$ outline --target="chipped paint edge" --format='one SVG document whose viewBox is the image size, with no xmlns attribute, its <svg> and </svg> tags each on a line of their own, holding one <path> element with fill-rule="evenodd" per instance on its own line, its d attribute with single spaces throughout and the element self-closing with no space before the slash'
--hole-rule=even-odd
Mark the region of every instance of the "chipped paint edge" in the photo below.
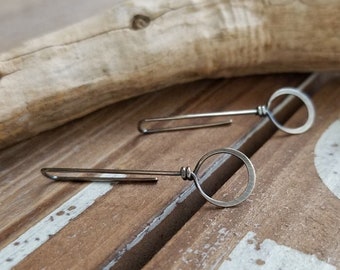
<svg viewBox="0 0 340 270">
<path fill-rule="evenodd" d="M 318 259 L 315 255 L 307 254 L 300 251 L 284 245 L 276 243 L 276 242 L 270 239 L 265 239 L 261 244 L 257 241 L 255 232 L 249 231 L 241 240 L 232 251 L 229 256 L 218 268 L 218 270 L 226 270 L 253 269 L 272 270 L 279 269 L 286 270 L 290 269 L 303 270 L 307 269 L 310 270 L 336 270 L 336 267 L 328 263 Z"/>
<path fill-rule="evenodd" d="M 103 268 L 103 270 L 108 270 L 115 266 L 118 261 L 123 257 L 125 253 L 129 251 L 142 241 L 142 240 L 170 215 L 179 204 L 184 202 L 192 193 L 196 191 L 196 187 L 193 183 L 189 186 L 165 207 L 160 214 L 155 216 L 141 232 L 130 242 L 125 245 L 122 249 L 118 251 L 115 255 Z M 231 148 L 238 149 L 247 141 L 251 139 L 257 131 L 262 129 L 269 121 L 268 119 L 264 119 L 258 124 L 258 128 L 253 130 L 247 134 L 239 140 L 230 146 Z M 214 170 L 213 166 L 207 169 L 204 175 L 200 180 L 200 184 L 202 184 L 209 179 Z M 225 162 L 225 158 L 220 158 L 215 161 L 215 167 L 219 167 L 223 163 Z M 283 107 L 283 104 L 279 105 Z"/>
<path fill-rule="evenodd" d="M 10 269 L 16 265 L 50 239 L 50 237 L 56 234 L 66 226 L 70 221 L 78 216 L 88 208 L 100 197 L 106 194 L 113 186 L 109 183 L 91 183 L 86 187 L 41 220 L 16 239 L 1 250 L 0 251 L 0 261 L 1 269 L 4 270 Z"/>
<path fill-rule="evenodd" d="M 331 124 L 323 133 L 316 144 L 314 151 L 315 155 L 314 160 L 315 167 L 319 176 L 323 182 L 334 195 L 340 200 L 340 135 L 340 120 L 338 119 Z"/>
</svg>

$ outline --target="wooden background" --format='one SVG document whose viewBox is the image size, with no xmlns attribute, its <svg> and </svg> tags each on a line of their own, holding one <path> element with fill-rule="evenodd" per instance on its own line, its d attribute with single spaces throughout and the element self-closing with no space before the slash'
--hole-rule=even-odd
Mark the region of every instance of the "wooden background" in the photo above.
<svg viewBox="0 0 340 270">
<path fill-rule="evenodd" d="M 269 269 L 303 269 L 307 264 L 317 268 L 308 269 L 333 269 L 340 267 L 340 201 L 322 182 L 314 166 L 314 147 L 326 129 L 340 117 L 340 80 L 336 77 L 324 76 L 307 89 L 313 96 L 317 112 L 316 125 L 304 135 L 290 136 L 276 130 L 269 121 L 255 116 L 233 117 L 233 126 L 141 136 L 137 131 L 136 124 L 141 118 L 163 115 L 253 108 L 266 102 L 272 92 L 284 86 L 299 86 L 309 74 L 278 74 L 272 75 L 201 81 L 176 86 L 115 104 L 82 118 L 1 151 L 0 158 L 0 264 L 3 269 L 14 267 L 18 269 L 96 269 L 100 268 L 133 269 L 194 269 L 230 269 L 265 267 Z M 257 172 L 257 182 L 254 192 L 246 202 L 234 208 L 220 209 L 204 202 L 192 184 L 177 177 L 161 177 L 158 183 L 153 185 L 54 183 L 40 175 L 40 168 L 48 166 L 111 168 L 128 168 L 177 170 L 182 166 L 194 166 L 203 154 L 213 149 L 230 146 L 240 149 L 251 157 Z M 110 6 L 109 1 L 40 1 L 14 1 L 4 0 L 0 12 L 0 51 L 4 51 L 31 37 L 37 36 L 75 22 Z M 244 171 L 229 159 L 220 166 L 211 165 L 212 175 L 204 178 L 204 187 L 219 198 L 231 196 L 239 191 L 244 184 Z M 257 259 L 250 256 L 268 243 L 289 258 L 299 258 L 287 265 L 282 257 L 256 254 Z M 293 125 L 303 122 L 304 112 L 288 106 L 281 115 Z M 240 245 L 244 239 L 250 245 L 257 243 L 252 253 L 246 249 L 242 255 L 250 259 L 248 267 L 238 261 Z"/>
</svg>

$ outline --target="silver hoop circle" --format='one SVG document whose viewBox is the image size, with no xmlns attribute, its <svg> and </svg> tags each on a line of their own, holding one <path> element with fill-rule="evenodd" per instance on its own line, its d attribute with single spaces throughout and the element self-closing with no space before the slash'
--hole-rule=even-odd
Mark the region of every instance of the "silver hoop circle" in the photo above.
<svg viewBox="0 0 340 270">
<path fill-rule="evenodd" d="M 203 197 L 209 202 L 217 206 L 226 208 L 227 207 L 232 207 L 237 205 L 241 203 L 247 199 L 250 195 L 254 188 L 256 180 L 256 176 L 254 167 L 252 163 L 248 157 L 244 154 L 236 149 L 228 148 L 224 148 L 215 150 L 209 152 L 203 156 L 198 162 L 195 168 L 191 174 L 193 180 L 197 188 Z M 229 201 L 225 201 L 217 200 L 207 195 L 203 190 L 199 182 L 199 178 L 197 174 L 200 168 L 204 162 L 206 160 L 210 157 L 218 154 L 229 154 L 235 156 L 241 160 L 245 165 L 247 169 L 248 173 L 248 182 L 246 187 L 242 194 L 238 197 L 234 199 Z"/>
<path fill-rule="evenodd" d="M 314 106 L 310 98 L 304 93 L 294 88 L 283 88 L 273 93 L 273 94 L 268 101 L 266 107 L 267 105 L 267 114 L 270 119 L 274 124 L 276 127 L 285 132 L 291 134 L 300 134 L 305 132 L 309 129 L 310 129 L 314 122 L 315 118 L 315 111 Z M 306 122 L 305 122 L 302 126 L 294 128 L 289 128 L 282 125 L 276 120 L 274 116 L 269 110 L 271 103 L 278 97 L 284 95 L 290 95 L 294 96 L 298 98 L 303 102 L 306 107 L 308 115 Z"/>
</svg>

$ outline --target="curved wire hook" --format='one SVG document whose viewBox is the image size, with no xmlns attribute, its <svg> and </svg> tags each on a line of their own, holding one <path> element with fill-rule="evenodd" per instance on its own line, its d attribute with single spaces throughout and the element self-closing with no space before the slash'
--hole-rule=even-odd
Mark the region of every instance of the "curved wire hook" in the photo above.
<svg viewBox="0 0 340 270">
<path fill-rule="evenodd" d="M 315 117 L 315 110 L 312 101 L 307 95 L 295 88 L 282 88 L 273 93 L 266 105 L 260 105 L 255 109 L 231 111 L 219 112 L 180 115 L 176 116 L 141 119 L 138 123 L 138 129 L 141 133 L 146 134 L 190 129 L 194 129 L 227 125 L 231 124 L 233 120 L 203 124 L 197 124 L 169 127 L 164 127 L 148 128 L 144 126 L 148 123 L 159 122 L 176 121 L 180 120 L 200 118 L 208 118 L 226 116 L 251 115 L 258 115 L 263 117 L 268 116 L 275 126 L 284 132 L 291 134 L 300 134 L 305 132 L 313 125 Z M 308 115 L 307 120 L 302 126 L 295 128 L 289 128 L 285 127 L 278 122 L 269 108 L 273 101 L 278 97 L 284 95 L 294 96 L 301 100 L 306 107 Z"/>
<path fill-rule="evenodd" d="M 215 205 L 221 207 L 230 207 L 238 205 L 249 197 L 255 185 L 256 178 L 254 166 L 246 155 L 236 149 L 228 148 L 223 148 L 221 149 L 214 150 L 203 155 L 197 163 L 193 171 L 189 166 L 185 167 L 181 167 L 179 171 L 165 171 L 143 170 L 129 170 L 107 169 L 93 169 L 71 168 L 42 168 L 41 173 L 48 178 L 55 181 L 80 181 L 103 182 L 147 182 L 156 182 L 158 179 L 154 177 L 126 177 L 125 174 L 134 175 L 146 175 L 181 176 L 183 180 L 189 180 L 194 181 L 194 183 L 200 193 L 206 200 Z M 217 200 L 211 197 L 204 192 L 201 186 L 198 171 L 206 160 L 212 156 L 217 155 L 218 154 L 228 154 L 238 157 L 245 165 L 248 172 L 248 183 L 246 188 L 240 196 L 230 201 L 223 201 Z M 84 176 L 78 175 L 82 173 L 88 174 Z"/>
</svg>

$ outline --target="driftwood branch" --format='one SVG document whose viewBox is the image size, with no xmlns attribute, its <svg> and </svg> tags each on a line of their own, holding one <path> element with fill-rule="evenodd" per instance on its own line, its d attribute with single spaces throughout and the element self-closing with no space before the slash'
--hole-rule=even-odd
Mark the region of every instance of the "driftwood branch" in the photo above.
<svg viewBox="0 0 340 270">
<path fill-rule="evenodd" d="M 269 0 L 263 1 L 237 0 L 233 1 L 211 0 L 182 1 L 176 0 L 142 1 L 132 0 L 119 2 L 112 9 L 101 15 L 67 28 L 27 42 L 23 46 L 0 55 L 0 147 L 5 147 L 15 142 L 79 117 L 111 103 L 170 85 L 203 78 L 223 77 L 274 72 L 337 70 L 340 66 L 340 22 L 339 18 L 340 2 L 335 0 L 321 1 Z"/>
</svg>

